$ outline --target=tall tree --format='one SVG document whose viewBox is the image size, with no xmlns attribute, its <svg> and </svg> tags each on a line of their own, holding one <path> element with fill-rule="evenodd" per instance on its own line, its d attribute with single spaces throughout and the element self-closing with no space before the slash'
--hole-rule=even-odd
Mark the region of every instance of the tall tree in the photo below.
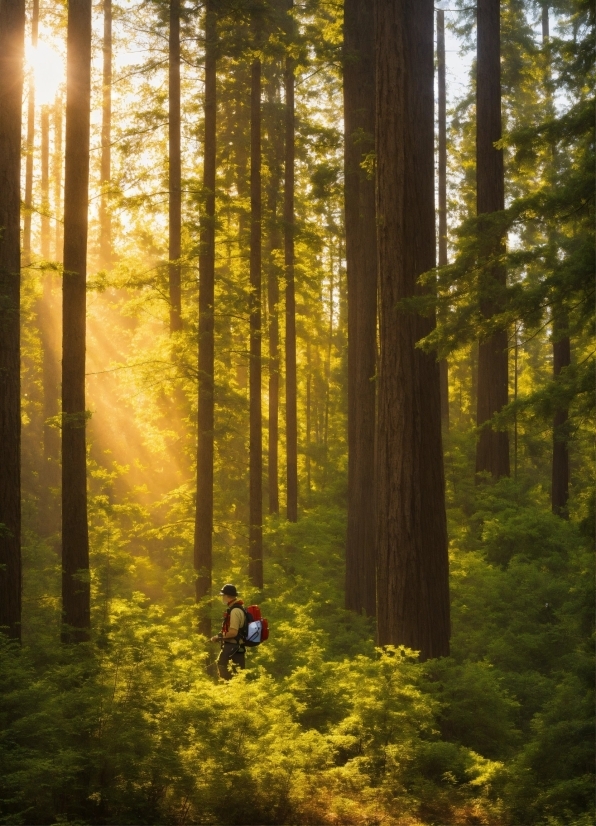
<svg viewBox="0 0 596 826">
<path fill-rule="evenodd" d="M 64 213 L 64 247 L 62 367 L 62 565 L 63 641 L 76 642 L 87 639 L 90 625 L 89 547 L 87 511 L 86 462 L 85 356 L 86 338 L 86 268 L 88 221 L 91 65 L 92 0 L 76 0 L 68 5 Z"/>
<path fill-rule="evenodd" d="M 268 231 L 267 298 L 268 322 L 268 358 L 269 372 L 268 391 L 268 477 L 269 513 L 279 514 L 279 490 L 278 467 L 280 347 L 279 338 L 279 303 L 280 299 L 277 255 L 282 246 L 279 209 L 279 196 L 281 180 L 281 165 L 283 157 L 283 133 L 280 129 L 279 106 L 279 79 L 275 64 L 270 69 L 270 76 L 267 85 L 267 158 L 269 169 L 267 193 Z"/>
<path fill-rule="evenodd" d="M 568 505 L 570 472 L 567 430 L 568 411 L 565 407 L 556 411 L 553 422 L 552 478 L 551 483 L 551 503 L 553 513 L 568 519 Z M 569 335 L 569 318 L 562 300 L 552 306 L 553 373 L 555 378 L 571 363 L 571 351 Z M 548 63 L 546 88 L 547 92 L 547 103 L 552 115 L 553 108 L 552 91 L 552 81 L 548 51 L 550 36 L 549 11 L 549 3 L 545 1 L 542 5 L 542 43 Z M 556 147 L 553 143 L 552 151 L 553 165 L 556 169 L 557 158 Z"/>
<path fill-rule="evenodd" d="M 102 267 L 109 268 L 112 263 L 112 234 L 110 200 L 109 190 L 111 182 L 111 131 L 112 109 L 112 0 L 103 0 L 104 29 L 103 44 L 102 117 L 101 142 L 101 194 L 99 215 L 100 229 L 100 261 Z"/>
<path fill-rule="evenodd" d="M 181 113 L 180 66 L 181 62 L 180 49 L 180 19 L 181 7 L 180 0 L 170 0 L 169 35 L 169 209 L 169 287 L 170 313 L 170 332 L 176 332 L 182 328 L 181 305 L 181 266 L 179 261 L 181 254 L 181 208 L 182 204 L 181 179 Z"/>
<path fill-rule="evenodd" d="M 262 195 L 261 172 L 262 157 L 261 142 L 261 61 L 258 55 L 254 57 L 251 68 L 251 147 L 250 180 L 251 223 L 250 236 L 250 349 L 249 390 L 250 420 L 249 453 L 250 470 L 249 475 L 249 576 L 252 583 L 259 588 L 263 587 L 262 487 L 263 483 L 262 452 L 261 348 L 261 283 L 262 251 Z M 261 30 L 260 10 L 255 11 L 254 35 L 257 48 L 261 41 Z"/>
<path fill-rule="evenodd" d="M 421 652 L 423 658 L 448 655 L 450 631 L 447 540 L 441 431 L 439 367 L 434 357 L 415 345 L 434 328 L 434 319 L 403 306 L 404 301 L 423 292 L 416 280 L 435 265 L 434 158 L 434 13 L 432 0 L 378 0 L 376 22 L 377 214 L 378 218 L 380 341 L 377 451 L 377 550 L 378 636 L 380 644 L 403 644 Z"/>
<path fill-rule="evenodd" d="M 287 32 L 288 38 L 284 77 L 285 103 L 284 219 L 285 306 L 285 362 L 286 396 L 286 434 L 287 468 L 286 488 L 287 498 L 287 517 L 289 521 L 296 522 L 298 517 L 297 416 L 296 320 L 295 303 L 295 245 L 294 241 L 295 229 L 294 195 L 295 179 L 295 103 L 294 99 L 295 83 L 295 61 L 291 52 L 294 36 L 293 0 L 287 0 Z"/>
<path fill-rule="evenodd" d="M 63 225 L 60 219 L 62 206 L 62 173 L 63 159 L 62 144 L 63 122 L 63 108 L 62 93 L 58 92 L 55 102 L 54 111 L 54 142 L 53 165 L 54 201 L 55 229 L 55 260 L 59 262 L 62 258 L 62 229 Z"/>
<path fill-rule="evenodd" d="M 363 0 L 344 0 L 344 66 L 343 71 L 345 140 L 344 145 L 346 252 L 348 304 L 348 526 L 346 542 L 346 608 L 374 616 L 376 611 L 374 451 L 375 441 L 377 297 L 377 259 L 375 189 L 374 177 L 366 163 L 374 152 L 375 110 L 374 4 Z"/>
<path fill-rule="evenodd" d="M 446 79 L 444 10 L 437 10 L 437 74 L 438 96 L 438 225 L 438 266 L 445 266 L 448 262 L 447 239 L 447 152 L 446 129 Z M 441 414 L 443 425 L 447 430 L 449 426 L 449 387 L 448 364 L 447 359 L 440 359 L 441 403 Z"/>
<path fill-rule="evenodd" d="M 55 534 L 59 529 L 58 511 L 52 490 L 59 488 L 59 466 L 60 444 L 59 432 L 55 425 L 55 418 L 60 414 L 58 401 L 60 378 L 59 359 L 55 346 L 56 310 L 54 292 L 54 274 L 51 269 L 43 272 L 42 291 L 38 307 L 38 316 L 42 350 L 43 444 L 43 461 L 40 476 L 40 530 L 43 535 Z M 50 258 L 51 240 L 49 187 L 49 155 L 50 107 L 46 105 L 41 108 L 41 257 L 46 261 Z"/>
<path fill-rule="evenodd" d="M 197 574 L 196 585 L 196 600 L 200 602 L 211 595 L 212 576 L 214 422 L 214 296 L 215 274 L 215 196 L 216 174 L 216 79 L 217 57 L 217 8 L 215 0 L 205 0 L 205 36 L 204 155 L 203 179 L 204 205 L 200 222 L 198 361 L 199 387 L 198 406 L 197 490 L 194 542 L 194 563 Z M 199 632 L 209 637 L 211 629 L 210 611 L 205 610 L 200 617 Z"/>
<path fill-rule="evenodd" d="M 29 264 L 31 260 L 32 210 L 34 144 L 35 134 L 35 78 L 33 69 L 30 69 L 28 77 L 28 102 L 25 180 L 24 215 L 23 240 L 23 252 L 25 264 Z M 38 39 L 39 13 L 39 0 L 33 0 L 31 22 L 31 44 L 33 49 L 37 49 Z"/>
<path fill-rule="evenodd" d="M 22 105 L 25 9 L 25 0 L 14 0 L 14 2 L 0 2 L 0 190 L 2 194 L 0 201 L 0 495 L 0 629 L 16 640 L 21 638 L 21 479 L 20 456 L 21 433 L 20 379 L 20 190 Z"/>
<path fill-rule="evenodd" d="M 506 269 L 495 260 L 504 249 L 504 239 L 490 222 L 490 214 L 504 209 L 504 177 L 503 150 L 494 145 L 502 138 L 501 123 L 500 13 L 500 0 L 477 0 L 477 82 L 476 111 L 477 125 L 476 142 L 477 216 L 488 215 L 488 220 L 479 223 L 479 236 L 481 240 L 480 309 L 484 319 L 491 319 L 500 309 L 506 284 Z M 508 432 L 494 430 L 488 422 L 508 403 L 508 353 L 507 330 L 494 331 L 478 343 L 477 427 L 481 428 L 476 448 L 476 473 L 488 472 L 495 478 L 509 475 L 510 469 Z"/>
</svg>

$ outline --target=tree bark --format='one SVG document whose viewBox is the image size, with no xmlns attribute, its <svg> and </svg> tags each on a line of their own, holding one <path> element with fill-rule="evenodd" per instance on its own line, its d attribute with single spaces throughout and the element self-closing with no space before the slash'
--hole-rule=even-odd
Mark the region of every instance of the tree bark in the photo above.
<svg viewBox="0 0 596 826">
<path fill-rule="evenodd" d="M 110 268 L 112 264 L 112 234 L 110 200 L 111 170 L 111 126 L 112 104 L 111 96 L 112 88 L 112 0 L 103 0 L 104 24 L 103 51 L 102 117 L 101 144 L 101 194 L 99 215 L 100 229 L 100 260 L 102 268 Z"/>
<path fill-rule="evenodd" d="M 448 262 L 447 239 L 447 153 L 446 130 L 446 76 L 444 10 L 437 10 L 437 74 L 438 96 L 438 199 L 439 203 L 438 216 L 439 221 L 438 258 L 438 266 L 445 266 Z M 440 369 L 441 413 L 443 428 L 449 430 L 449 384 L 448 363 L 447 359 L 441 359 L 439 363 Z"/>
<path fill-rule="evenodd" d="M 0 630 L 18 641 L 21 637 L 21 482 L 20 456 L 21 434 L 20 384 L 20 191 L 22 103 L 25 14 L 25 0 L 0 3 L 0 190 L 2 194 L 0 201 L 0 465 L 2 469 L 0 473 Z"/>
<path fill-rule="evenodd" d="M 198 411 L 197 482 L 197 496 L 194 541 L 194 563 L 197 574 L 196 587 L 196 599 L 199 603 L 211 596 L 212 580 L 213 487 L 214 435 L 214 293 L 215 271 L 215 196 L 216 174 L 216 68 L 217 46 L 217 17 L 215 0 L 205 0 L 205 85 L 204 106 L 205 130 L 203 183 L 204 197 L 204 206 L 200 222 L 199 299 L 199 357 L 198 361 L 199 383 Z M 199 622 L 199 632 L 209 637 L 211 630 L 209 607 L 205 606 Z"/>
<path fill-rule="evenodd" d="M 86 465 L 85 354 L 86 318 L 86 256 L 87 252 L 90 120 L 90 90 L 92 1 L 88 0 L 71 0 L 68 7 L 64 219 L 63 340 L 62 383 L 62 561 L 63 641 L 77 642 L 88 638 L 90 621 L 89 548 L 87 514 Z"/>
<path fill-rule="evenodd" d="M 350 610 L 374 616 L 376 612 L 375 529 L 375 456 L 377 289 L 377 237 L 374 176 L 362 168 L 363 161 L 374 151 L 375 107 L 374 4 L 365 0 L 344 0 L 344 112 L 345 134 L 344 146 L 346 253 L 348 301 L 348 524 L 346 544 L 345 606 Z"/>
<path fill-rule="evenodd" d="M 62 229 L 63 225 L 61 220 L 62 194 L 62 168 L 63 162 L 62 151 L 63 107 L 61 93 L 58 93 L 55 104 L 54 113 L 54 156 L 53 160 L 55 231 L 55 261 L 62 261 Z"/>
<path fill-rule="evenodd" d="M 267 200 L 269 247 L 269 259 L 267 269 L 268 343 L 269 371 L 268 434 L 268 478 L 269 512 L 273 514 L 279 514 L 279 477 L 278 473 L 279 451 L 278 445 L 279 435 L 279 392 L 280 376 L 279 309 L 280 296 L 278 274 L 277 251 L 282 249 L 279 208 L 279 196 L 283 155 L 283 132 L 278 125 L 279 108 L 277 78 L 276 73 L 268 84 L 269 126 L 267 143 L 268 153 L 269 177 Z"/>
<path fill-rule="evenodd" d="M 263 482 L 262 453 L 261 350 L 261 279 L 262 206 L 261 185 L 261 62 L 259 58 L 254 58 L 251 69 L 251 163 L 250 176 L 251 198 L 250 273 L 250 373 L 249 379 L 250 411 L 250 480 L 249 484 L 250 492 L 249 514 L 250 518 L 249 543 L 249 578 L 256 587 L 263 588 L 262 486 Z"/>
<path fill-rule="evenodd" d="M 23 254 L 25 266 L 31 263 L 32 210 L 33 170 L 35 127 L 35 80 L 33 70 L 30 68 L 28 80 L 28 102 L 25 182 L 24 213 L 23 240 Z M 33 0 L 31 24 L 31 42 L 33 49 L 37 48 L 38 38 L 39 12 L 39 0 Z"/>
<path fill-rule="evenodd" d="M 504 209 L 504 178 L 503 151 L 493 145 L 501 139 L 500 24 L 500 0 L 478 0 L 477 15 L 477 212 L 480 216 Z M 493 478 L 509 475 L 510 469 L 508 432 L 494 430 L 487 424 L 508 402 L 508 371 L 507 330 L 500 330 L 479 342 L 478 369 L 477 426 L 481 428 L 476 451 L 476 473 L 489 472 Z M 495 231 L 487 221 L 484 229 L 480 226 L 479 231 L 485 239 L 481 253 L 484 270 L 480 276 L 480 308 L 484 318 L 489 319 L 499 311 L 506 284 L 506 272 L 504 266 L 489 263 L 489 258 L 498 256 L 504 247 L 504 239 L 495 235 Z"/>
<path fill-rule="evenodd" d="M 380 356 L 377 455 L 377 543 L 378 643 L 405 645 L 420 652 L 422 659 L 448 655 L 450 631 L 447 540 L 440 410 L 440 376 L 436 359 L 415 346 L 434 326 L 434 319 L 400 307 L 400 302 L 423 291 L 416 279 L 435 265 L 434 162 L 434 16 L 432 0 L 377 0 L 376 28 L 377 114 L 377 209 L 379 258 Z"/>
<path fill-rule="evenodd" d="M 55 345 L 55 331 L 57 324 L 54 288 L 54 273 L 49 269 L 42 274 L 43 286 L 38 308 L 38 318 L 42 349 L 43 438 L 43 461 L 40 476 L 40 506 L 39 521 L 40 533 L 47 536 L 56 534 L 59 530 L 59 513 L 54 492 L 59 486 L 60 439 L 58 430 L 52 420 L 59 415 L 58 399 L 60 380 L 59 358 Z M 41 256 L 46 261 L 50 258 L 51 237 L 49 192 L 49 106 L 43 106 L 41 114 Z"/>
<path fill-rule="evenodd" d="M 295 233 L 294 197 L 295 175 L 295 114 L 294 91 L 295 82 L 293 57 L 288 54 L 286 58 L 284 77 L 285 99 L 284 230 L 285 292 L 285 360 L 286 397 L 287 503 L 287 519 L 292 522 L 296 522 L 298 518 L 297 417 L 296 319 L 295 314 L 295 281 L 294 277 L 295 257 L 294 237 Z M 293 0 L 288 0 L 288 37 L 290 45 L 293 38 L 294 27 L 292 15 L 293 7 Z"/>
<path fill-rule="evenodd" d="M 169 269 L 170 333 L 182 330 L 181 303 L 181 266 L 179 262 L 181 254 L 181 113 L 180 70 L 180 0 L 170 0 L 169 57 Z"/>
</svg>

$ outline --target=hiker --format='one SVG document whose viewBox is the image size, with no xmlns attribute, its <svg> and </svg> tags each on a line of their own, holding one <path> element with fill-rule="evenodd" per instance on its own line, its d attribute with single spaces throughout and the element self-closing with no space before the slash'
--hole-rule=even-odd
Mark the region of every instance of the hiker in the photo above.
<svg viewBox="0 0 596 826">
<path fill-rule="evenodd" d="M 222 602 L 226 607 L 221 633 L 211 638 L 211 642 L 221 642 L 221 652 L 217 662 L 217 666 L 220 677 L 229 681 L 233 675 L 229 667 L 230 661 L 241 669 L 245 669 L 245 648 L 243 634 L 246 618 L 245 610 L 241 607 L 244 603 L 238 597 L 237 589 L 233 584 L 229 583 L 224 585 L 220 592 Z"/>
</svg>

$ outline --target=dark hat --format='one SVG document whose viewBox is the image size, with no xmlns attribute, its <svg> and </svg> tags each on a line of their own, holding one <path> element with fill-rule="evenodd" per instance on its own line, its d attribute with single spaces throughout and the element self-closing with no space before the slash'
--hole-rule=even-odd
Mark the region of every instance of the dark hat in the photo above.
<svg viewBox="0 0 596 826">
<path fill-rule="evenodd" d="M 238 593 L 235 585 L 229 583 L 224 585 L 220 591 L 220 595 L 224 595 L 233 597 L 237 597 Z"/>
</svg>

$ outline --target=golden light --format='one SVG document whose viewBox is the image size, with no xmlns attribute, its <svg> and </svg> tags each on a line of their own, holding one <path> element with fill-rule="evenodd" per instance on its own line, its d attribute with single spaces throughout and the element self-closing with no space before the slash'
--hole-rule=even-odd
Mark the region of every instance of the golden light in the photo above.
<svg viewBox="0 0 596 826">
<path fill-rule="evenodd" d="M 59 89 L 65 78 L 65 66 L 62 56 L 41 39 L 35 49 L 29 42 L 26 47 L 26 61 L 28 69 L 33 71 L 34 79 L 36 104 L 41 105 L 49 104 L 53 102 Z"/>
</svg>

